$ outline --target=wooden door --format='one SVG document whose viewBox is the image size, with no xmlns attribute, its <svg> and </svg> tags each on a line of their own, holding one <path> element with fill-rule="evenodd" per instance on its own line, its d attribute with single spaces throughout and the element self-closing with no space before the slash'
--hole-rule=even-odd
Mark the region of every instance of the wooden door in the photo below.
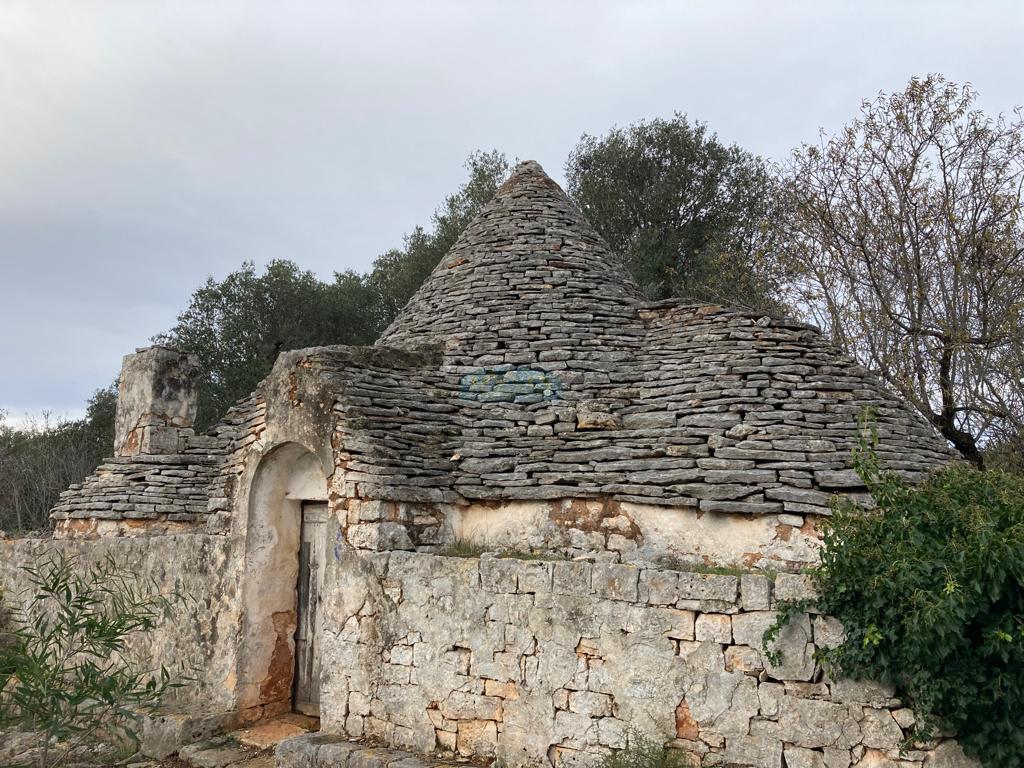
<svg viewBox="0 0 1024 768">
<path fill-rule="evenodd" d="M 297 625 L 295 643 L 294 707 L 296 711 L 313 716 L 319 716 L 320 646 L 322 639 L 321 627 L 322 619 L 320 611 L 322 586 L 326 565 L 326 532 L 327 504 L 320 502 L 305 502 L 302 507 L 297 612 Z"/>
</svg>

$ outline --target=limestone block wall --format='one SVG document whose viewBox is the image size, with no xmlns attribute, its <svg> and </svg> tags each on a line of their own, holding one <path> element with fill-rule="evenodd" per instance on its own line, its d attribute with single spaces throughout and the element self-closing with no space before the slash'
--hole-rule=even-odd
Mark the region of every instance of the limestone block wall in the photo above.
<svg viewBox="0 0 1024 768">
<path fill-rule="evenodd" d="M 38 564 L 50 553 L 62 552 L 76 558 L 76 567 L 85 568 L 109 556 L 123 564 L 141 581 L 152 581 L 161 593 L 182 595 L 156 632 L 134 634 L 130 639 L 129 654 L 157 668 L 162 664 L 173 670 L 184 664 L 186 674 L 194 678 L 187 686 L 172 692 L 166 703 L 168 710 L 186 711 L 196 715 L 227 712 L 233 709 L 234 699 L 230 684 L 235 663 L 235 627 L 237 623 L 237 609 L 233 606 L 234 580 L 227 537 L 196 534 L 183 534 L 140 538 L 105 538 L 89 541 L 38 539 L 0 539 L 0 584 L 5 604 L 12 605 L 30 595 L 30 585 L 23 567 Z"/>
<path fill-rule="evenodd" d="M 683 752 L 694 766 L 757 766 L 767 768 L 911 768 L 970 765 L 953 740 L 900 754 L 899 747 L 915 718 L 887 689 L 871 683 L 830 679 L 813 661 L 815 647 L 838 642 L 842 628 L 829 617 L 803 614 L 780 637 L 781 663 L 772 664 L 761 650 L 761 634 L 774 621 L 776 600 L 809 595 L 805 577 L 795 574 L 705 574 L 613 563 L 448 557 L 412 552 L 359 554 L 338 548 L 328 570 L 322 699 L 324 731 L 377 739 L 396 748 L 490 758 L 505 766 L 590 766 L 610 750 L 623 747 L 631 727 Z"/>
</svg>

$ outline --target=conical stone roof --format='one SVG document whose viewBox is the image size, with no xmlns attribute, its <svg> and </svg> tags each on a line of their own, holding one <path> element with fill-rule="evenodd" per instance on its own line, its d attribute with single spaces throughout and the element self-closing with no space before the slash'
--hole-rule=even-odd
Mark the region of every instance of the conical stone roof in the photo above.
<svg viewBox="0 0 1024 768">
<path fill-rule="evenodd" d="M 522 162 L 475 219 L 379 340 L 378 345 L 409 347 L 434 341 L 457 342 L 463 355 L 477 364 L 526 364 L 538 362 L 539 352 L 557 347 L 585 354 L 588 349 L 614 350 L 630 347 L 643 330 L 635 312 L 643 297 L 625 268 L 562 190 L 535 161 Z"/>
<path fill-rule="evenodd" d="M 271 421 L 294 418 L 295 410 L 314 403 L 337 422 L 329 425 L 347 496 L 401 502 L 461 502 L 556 499 L 569 519 L 578 514 L 572 500 L 597 498 L 734 515 L 796 516 L 828 514 L 832 491 L 865 493 L 861 480 L 851 469 L 851 451 L 859 437 L 857 418 L 869 407 L 876 417 L 882 465 L 915 478 L 953 458 L 948 446 L 914 410 L 805 324 L 714 305 L 644 301 L 624 268 L 557 185 L 532 161 L 519 166 L 373 348 L 327 347 L 287 353 L 241 411 L 232 412 L 207 436 L 194 436 L 180 459 L 191 466 L 197 454 L 222 463 L 221 474 L 209 483 L 209 500 L 226 498 L 239 470 L 239 453 Z M 208 498 L 176 475 L 155 480 L 145 466 L 114 463 L 62 496 L 55 518 L 155 519 L 173 507 L 169 523 L 200 518 Z"/>
</svg>

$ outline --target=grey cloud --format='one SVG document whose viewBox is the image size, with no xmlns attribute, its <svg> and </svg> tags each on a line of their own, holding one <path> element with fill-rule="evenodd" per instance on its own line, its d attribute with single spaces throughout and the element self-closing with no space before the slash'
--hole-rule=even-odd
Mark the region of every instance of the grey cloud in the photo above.
<svg viewBox="0 0 1024 768">
<path fill-rule="evenodd" d="M 1020 99 L 1022 15 L 1016 3 L 526 2 L 255 3 L 251 2 L 57 2 L 35 0 L 0 4 L 0 409 L 77 412 L 90 392 L 115 377 L 121 356 L 171 325 L 193 289 L 209 275 L 222 276 L 246 259 L 290 258 L 324 276 L 346 268 L 362 269 L 428 215 L 462 179 L 461 163 L 472 149 L 497 147 L 514 156 L 538 159 L 556 178 L 579 134 L 679 110 L 706 121 L 725 139 L 780 160 L 792 147 L 848 120 L 863 97 L 901 87 L 910 76 L 936 70 L 979 87 L 987 111 L 1010 110 Z"/>
</svg>

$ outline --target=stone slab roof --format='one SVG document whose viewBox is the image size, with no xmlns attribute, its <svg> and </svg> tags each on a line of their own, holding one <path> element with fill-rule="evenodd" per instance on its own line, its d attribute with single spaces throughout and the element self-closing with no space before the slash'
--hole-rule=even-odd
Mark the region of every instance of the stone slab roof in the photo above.
<svg viewBox="0 0 1024 768">
<path fill-rule="evenodd" d="M 868 407 L 875 413 L 883 463 L 912 477 L 952 460 L 953 454 L 925 421 L 806 324 L 736 309 L 677 301 L 646 303 L 622 265 L 562 191 L 535 162 L 521 163 L 373 348 L 329 347 L 286 353 L 277 364 L 329 392 L 338 467 L 345 473 L 346 495 L 411 503 L 600 497 L 729 513 L 827 513 L 831 493 L 863 491 L 849 464 L 859 416 Z M 161 494 L 176 495 L 182 514 L 199 514 L 207 480 L 207 509 L 224 510 L 247 445 L 257 439 L 274 393 L 265 384 L 212 431 L 204 462 L 185 458 L 159 466 L 109 465 L 62 499 L 58 515 L 87 518 L 93 510 L 113 516 L 140 513 L 125 496 L 163 510 Z"/>
<path fill-rule="evenodd" d="M 919 416 L 806 324 L 713 305 L 644 301 L 629 275 L 572 203 L 535 162 L 521 164 L 377 343 L 377 349 L 442 349 L 439 357 L 401 368 L 350 367 L 333 373 L 346 445 L 353 449 L 348 471 L 354 496 L 412 501 L 441 501 L 612 496 L 619 499 L 737 513 L 826 512 L 831 491 L 861 489 L 849 463 L 860 413 L 871 407 L 878 422 L 881 458 L 892 468 L 914 477 L 951 459 L 952 453 Z"/>
</svg>

